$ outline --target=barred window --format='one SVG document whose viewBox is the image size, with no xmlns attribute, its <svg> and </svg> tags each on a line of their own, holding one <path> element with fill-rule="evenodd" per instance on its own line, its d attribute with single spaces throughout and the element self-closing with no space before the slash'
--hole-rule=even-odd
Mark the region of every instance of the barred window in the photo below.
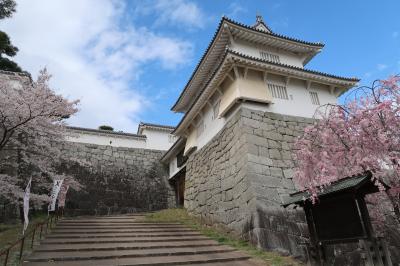
<svg viewBox="0 0 400 266">
<path fill-rule="evenodd" d="M 217 119 L 218 117 L 220 105 L 220 100 L 218 100 L 213 107 L 213 120 Z"/>
<path fill-rule="evenodd" d="M 273 97 L 276 98 L 287 100 L 289 99 L 288 96 L 286 87 L 281 85 L 273 84 L 268 84 L 268 88 L 270 91 Z"/>
<path fill-rule="evenodd" d="M 312 104 L 316 105 L 320 105 L 319 96 L 318 98 L 318 93 L 316 92 L 309 92 L 310 94 L 310 96 Z"/>
<path fill-rule="evenodd" d="M 171 134 L 167 137 L 169 138 L 169 143 L 174 143 L 176 140 L 176 136 L 175 136 Z"/>
<path fill-rule="evenodd" d="M 280 63 L 280 57 L 277 55 L 272 54 L 264 51 L 260 51 L 260 57 L 265 60 L 271 61 L 275 63 Z"/>
</svg>

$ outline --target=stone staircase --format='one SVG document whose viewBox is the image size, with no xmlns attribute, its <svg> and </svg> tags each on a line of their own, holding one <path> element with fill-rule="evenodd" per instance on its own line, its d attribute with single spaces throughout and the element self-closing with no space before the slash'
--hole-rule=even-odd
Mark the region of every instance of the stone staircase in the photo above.
<svg viewBox="0 0 400 266">
<path fill-rule="evenodd" d="M 76 219 L 64 219 L 59 222 L 54 230 L 48 235 L 28 258 L 24 261 L 23 265 L 69 265 L 73 266 L 80 265 L 94 265 L 98 266 L 109 265 L 198 265 L 234 266 L 259 265 L 250 261 L 247 255 L 232 248 L 223 245 L 202 235 L 198 232 L 177 223 L 157 223 L 157 224 L 141 222 L 142 215 L 126 215 L 122 216 L 89 217 Z"/>
</svg>

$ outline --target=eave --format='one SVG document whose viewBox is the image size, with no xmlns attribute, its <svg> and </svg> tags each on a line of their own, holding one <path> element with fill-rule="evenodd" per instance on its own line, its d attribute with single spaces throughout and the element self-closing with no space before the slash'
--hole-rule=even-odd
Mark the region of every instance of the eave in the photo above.
<svg viewBox="0 0 400 266">
<path fill-rule="evenodd" d="M 303 64 L 305 64 L 323 48 L 324 44 L 320 43 L 308 42 L 278 34 L 255 29 L 255 28 L 237 22 L 223 16 L 212 39 L 180 95 L 178 99 L 171 109 L 173 112 L 186 112 L 192 101 L 197 95 L 199 90 L 194 88 L 200 87 L 204 84 L 216 65 L 220 62 L 225 49 L 228 45 L 231 38 L 243 38 L 247 38 L 251 41 L 266 45 L 279 46 L 283 49 L 294 52 L 300 52 L 306 54 Z"/>
<path fill-rule="evenodd" d="M 223 79 L 232 67 L 233 65 L 253 68 L 259 71 L 263 71 L 280 75 L 286 75 L 295 78 L 330 85 L 334 85 L 342 87 L 346 90 L 356 85 L 359 80 L 358 78 L 347 78 L 321 72 L 279 63 L 276 63 L 258 58 L 249 56 L 227 49 L 226 49 L 221 61 L 215 70 L 196 97 L 180 122 L 172 133 L 176 135 L 183 136 L 186 129 L 190 124 L 190 122 L 198 113 Z"/>
<path fill-rule="evenodd" d="M 164 125 L 149 123 L 140 122 L 139 126 L 138 127 L 137 134 L 141 135 L 142 134 L 144 129 L 150 129 L 162 131 L 170 132 L 176 128 L 173 126 Z"/>
<path fill-rule="evenodd" d="M 68 126 L 66 127 L 67 131 L 76 133 L 85 134 L 97 135 L 114 137 L 127 138 L 133 138 L 142 140 L 146 140 L 147 137 L 144 135 L 121 132 L 118 132 L 106 130 L 102 130 L 86 128 L 80 127 Z"/>
<path fill-rule="evenodd" d="M 177 141 L 171 146 L 169 150 L 166 151 L 160 159 L 162 163 L 167 163 L 170 159 L 171 158 L 177 155 L 185 146 L 185 139 L 181 137 L 179 137 Z"/>
<path fill-rule="evenodd" d="M 309 69 L 294 66 L 281 63 L 274 62 L 255 57 L 250 56 L 228 49 L 227 53 L 231 54 L 235 60 L 235 62 L 242 62 L 254 64 L 260 63 L 264 65 L 257 64 L 260 66 L 265 66 L 268 72 L 272 72 L 277 71 L 277 74 L 282 74 L 284 73 L 300 79 L 305 78 L 318 82 L 329 85 L 339 85 L 349 87 L 355 86 L 360 79 L 353 77 L 344 77 Z"/>
</svg>

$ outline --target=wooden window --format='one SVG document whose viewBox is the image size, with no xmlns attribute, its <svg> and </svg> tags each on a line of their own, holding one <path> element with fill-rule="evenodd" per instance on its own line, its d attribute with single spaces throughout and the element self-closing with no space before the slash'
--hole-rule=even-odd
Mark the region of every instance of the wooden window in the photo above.
<svg viewBox="0 0 400 266">
<path fill-rule="evenodd" d="M 286 87 L 281 85 L 273 84 L 269 83 L 271 84 L 268 84 L 268 88 L 270 91 L 273 97 L 276 98 L 287 100 L 289 99 Z"/>
<path fill-rule="evenodd" d="M 213 107 L 213 120 L 217 119 L 218 117 L 220 105 L 220 100 L 218 100 Z"/>
<path fill-rule="evenodd" d="M 267 60 L 275 63 L 280 63 L 280 57 L 277 55 L 272 54 L 264 51 L 260 51 L 260 56 L 263 60 Z"/>
<path fill-rule="evenodd" d="M 309 92 L 310 94 L 311 101 L 313 105 L 320 105 L 319 96 L 318 98 L 318 93 L 316 92 Z"/>
</svg>

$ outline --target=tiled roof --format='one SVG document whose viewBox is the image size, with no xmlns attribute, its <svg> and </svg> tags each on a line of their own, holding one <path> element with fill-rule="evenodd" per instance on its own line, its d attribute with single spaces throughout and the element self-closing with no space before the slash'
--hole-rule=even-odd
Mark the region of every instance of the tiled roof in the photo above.
<svg viewBox="0 0 400 266">
<path fill-rule="evenodd" d="M 325 76 L 331 78 L 340 79 L 351 82 L 357 82 L 360 80 L 356 78 L 347 78 L 333 75 L 317 71 L 305 69 L 293 66 L 280 63 L 276 63 L 268 60 L 263 60 L 263 59 L 245 55 L 231 50 L 232 49 L 226 49 L 226 51 L 223 56 L 218 67 L 216 67 L 215 71 L 211 74 L 209 79 L 208 80 L 202 88 L 200 93 L 199 93 L 194 101 L 180 121 L 173 132 L 171 133 L 175 133 L 175 132 L 180 126 L 187 116 L 195 104 L 214 77 L 223 63 L 225 58 L 228 54 L 230 54 L 242 57 L 251 60 L 253 60 L 274 65 L 288 68 L 312 74 Z"/>
<path fill-rule="evenodd" d="M 224 20 L 236 25 L 240 26 L 253 31 L 266 34 L 271 36 L 299 43 L 312 46 L 321 47 L 321 48 L 324 47 L 324 44 L 319 42 L 311 42 L 305 41 L 295 38 L 290 37 L 283 35 L 275 33 L 270 30 L 270 32 L 267 32 L 260 30 L 255 29 L 253 26 L 246 25 L 242 23 L 238 22 L 226 17 L 223 17 L 222 21 Z M 270 28 L 263 23 L 268 29 Z"/>
<path fill-rule="evenodd" d="M 337 79 L 341 79 L 347 81 L 356 82 L 360 81 L 360 79 L 353 77 L 349 78 L 326 73 L 314 70 L 298 67 L 291 65 L 281 63 L 277 63 L 272 61 L 263 59 L 256 57 L 251 56 L 231 50 L 232 49 L 227 49 L 230 53 L 236 55 L 252 60 L 268 63 L 273 65 L 285 67 L 296 70 L 309 73 Z"/>
<path fill-rule="evenodd" d="M 137 134 L 141 134 L 142 129 L 146 127 L 150 127 L 157 128 L 163 130 L 169 130 L 171 131 L 175 129 L 175 127 L 174 126 L 164 125 L 157 124 L 151 123 L 140 122 L 137 130 Z"/>
<path fill-rule="evenodd" d="M 172 133 L 174 134 L 188 115 L 195 104 L 202 94 L 214 77 L 223 63 L 228 53 L 228 50 L 226 50 L 218 66 L 219 67 L 216 67 L 214 71 L 210 76 L 210 77 L 206 83 L 203 87 L 201 91 L 197 96 L 195 100 L 194 100 L 192 104 L 182 118 Z"/>
<path fill-rule="evenodd" d="M 122 136 L 126 136 L 140 138 L 146 139 L 146 136 L 144 135 L 132 134 L 134 133 L 117 132 L 108 130 L 104 130 L 85 128 L 81 127 L 67 126 L 67 130 L 68 129 L 76 131 L 83 131 L 95 133 L 106 134 L 117 135 Z"/>
<path fill-rule="evenodd" d="M 194 77 L 200 66 L 202 64 L 212 45 L 216 39 L 218 32 L 219 32 L 222 25 L 225 21 L 230 23 L 247 29 L 255 32 L 260 33 L 278 38 L 285 40 L 292 41 L 301 44 L 313 46 L 321 48 L 324 47 L 324 44 L 304 41 L 286 36 L 278 34 L 272 32 L 268 32 L 260 30 L 255 29 L 254 27 L 250 26 L 240 23 L 228 18 L 225 16 L 223 16 L 210 42 L 191 75 L 188 81 L 177 100 L 170 110 L 172 110 L 175 108 L 182 98 L 191 81 Z M 265 26 L 269 29 L 266 25 Z"/>
<path fill-rule="evenodd" d="M 182 145 L 184 149 L 185 139 L 183 137 L 179 137 L 177 141 L 164 153 L 160 160 L 163 162 L 171 156 L 171 152 L 172 153 L 177 151 L 174 151 Z"/>
<path fill-rule="evenodd" d="M 147 126 L 156 127 L 170 129 L 174 129 L 175 127 L 173 126 L 165 125 L 150 123 L 140 122 L 139 126 Z"/>
<path fill-rule="evenodd" d="M 320 197 L 350 189 L 356 189 L 367 182 L 371 180 L 372 176 L 370 172 L 366 172 L 368 173 L 355 176 L 344 178 L 334 182 L 330 185 L 324 188 L 318 195 Z M 287 206 L 293 204 L 300 203 L 310 198 L 309 192 L 305 191 L 298 191 L 300 192 L 293 193 L 287 198 L 283 206 Z"/>
</svg>

